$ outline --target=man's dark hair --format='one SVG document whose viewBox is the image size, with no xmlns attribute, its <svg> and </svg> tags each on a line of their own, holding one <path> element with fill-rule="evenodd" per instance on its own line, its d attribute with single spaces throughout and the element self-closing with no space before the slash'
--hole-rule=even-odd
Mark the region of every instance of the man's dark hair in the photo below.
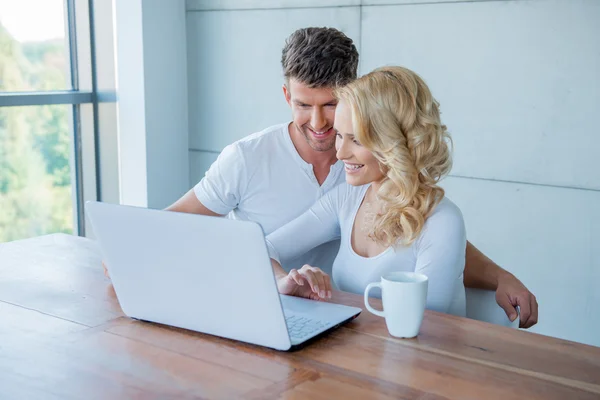
<svg viewBox="0 0 600 400">
<path fill-rule="evenodd" d="M 324 28 L 310 27 L 297 30 L 289 36 L 283 49 L 281 61 L 286 82 L 290 79 L 295 79 L 311 88 L 342 86 L 356 79 L 359 55 L 353 41 L 342 32 L 333 28 Z"/>
</svg>

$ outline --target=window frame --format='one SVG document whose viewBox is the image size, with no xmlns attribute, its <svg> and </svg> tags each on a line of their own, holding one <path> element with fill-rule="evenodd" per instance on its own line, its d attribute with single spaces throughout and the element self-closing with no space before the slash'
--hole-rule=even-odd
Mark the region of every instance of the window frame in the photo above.
<svg viewBox="0 0 600 400">
<path fill-rule="evenodd" d="M 97 59 L 95 40 L 94 0 L 64 0 L 65 14 L 65 34 L 69 36 L 67 42 L 69 62 L 68 78 L 71 84 L 72 90 L 9 92 L 0 92 L 0 107 L 36 106 L 51 105 L 71 105 L 70 126 L 72 142 L 71 151 L 71 175 L 73 214 L 73 235 L 88 236 L 84 211 L 85 202 L 91 200 L 102 200 L 101 170 L 100 159 L 99 102 L 115 103 L 116 96 L 113 90 L 104 91 L 102 96 L 98 96 Z M 109 121 L 102 121 L 103 129 L 116 133 L 116 121 L 109 117 Z M 107 19 L 112 16 L 104 11 L 103 18 Z M 102 67 L 114 69 L 114 64 Z M 115 87 L 113 82 L 108 88 Z M 111 21 L 100 21 L 105 24 Z M 110 152 L 118 150 L 110 148 Z M 112 60 L 112 56 L 105 58 Z M 118 185 L 118 178 L 114 185 Z"/>
</svg>

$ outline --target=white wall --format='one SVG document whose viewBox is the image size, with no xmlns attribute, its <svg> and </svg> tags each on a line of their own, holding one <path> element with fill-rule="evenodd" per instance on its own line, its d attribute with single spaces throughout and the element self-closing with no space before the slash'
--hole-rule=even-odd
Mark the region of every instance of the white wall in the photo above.
<svg viewBox="0 0 600 400">
<path fill-rule="evenodd" d="M 115 31 L 118 122 L 119 131 L 120 203 L 155 208 L 165 208 L 189 189 L 187 74 L 185 0 L 114 0 Z"/>
<path fill-rule="evenodd" d="M 401 64 L 419 72 L 429 84 L 441 104 L 444 122 L 448 125 L 455 142 L 455 165 L 451 177 L 444 182 L 449 197 L 463 209 L 470 240 L 499 264 L 516 274 L 537 295 L 540 306 L 540 322 L 532 331 L 600 346 L 600 293 L 594 290 L 600 283 L 600 169 L 597 159 L 600 143 L 595 114 L 600 106 L 600 2 L 588 0 L 475 1 L 471 2 L 364 0 L 326 2 L 261 0 L 230 1 L 187 0 L 187 9 L 190 130 L 190 186 L 196 183 L 224 145 L 260 129 L 288 119 L 290 114 L 281 94 L 280 52 L 286 37 L 297 28 L 314 25 L 338 27 L 354 39 L 361 55 L 361 74 L 383 64 Z"/>
<path fill-rule="evenodd" d="M 572 187 L 600 189 L 600 170 L 595 159 L 600 143 L 591 119 L 600 104 L 600 2 L 585 0 L 545 0 L 431 4 L 399 6 L 364 7 L 362 18 L 362 57 L 361 72 L 365 73 L 381 65 L 399 63 L 420 73 L 427 81 L 441 104 L 445 119 L 457 143 L 454 175 L 488 178 Z"/>
<path fill-rule="evenodd" d="M 192 183 L 198 180 L 198 174 L 204 172 L 224 146 L 237 139 L 280 122 L 284 122 L 290 118 L 290 113 L 282 92 L 282 73 L 280 65 L 281 51 L 285 38 L 297 29 L 307 26 L 333 26 L 343 31 L 358 42 L 360 33 L 360 11 L 358 7 L 319 8 L 317 13 L 312 8 L 213 11 L 190 11 L 190 3 L 206 3 L 210 6 L 213 2 L 188 2 L 187 23 L 188 38 L 190 134 L 190 175 Z"/>
</svg>

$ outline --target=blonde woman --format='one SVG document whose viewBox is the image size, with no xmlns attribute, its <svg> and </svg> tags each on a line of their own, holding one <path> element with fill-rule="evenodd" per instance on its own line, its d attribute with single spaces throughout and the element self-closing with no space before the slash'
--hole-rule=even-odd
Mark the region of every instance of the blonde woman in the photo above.
<svg viewBox="0 0 600 400">
<path fill-rule="evenodd" d="M 345 163 L 346 182 L 331 190 L 299 217 L 267 236 L 267 243 L 281 293 L 319 299 L 331 297 L 331 278 L 316 266 L 305 266 L 287 273 L 281 268 L 280 261 L 292 258 L 330 240 L 341 238 L 341 245 L 332 270 L 333 281 L 340 290 L 362 294 L 368 283 L 380 280 L 381 276 L 392 271 L 412 271 L 424 274 L 429 278 L 427 309 L 465 316 L 465 294 L 463 282 L 463 271 L 465 263 L 466 234 L 462 215 L 457 206 L 444 196 L 444 191 L 437 183 L 451 170 L 450 137 L 441 121 L 438 104 L 423 80 L 412 71 L 401 67 L 384 67 L 376 70 L 337 90 L 338 103 L 335 114 L 336 156 Z"/>
</svg>

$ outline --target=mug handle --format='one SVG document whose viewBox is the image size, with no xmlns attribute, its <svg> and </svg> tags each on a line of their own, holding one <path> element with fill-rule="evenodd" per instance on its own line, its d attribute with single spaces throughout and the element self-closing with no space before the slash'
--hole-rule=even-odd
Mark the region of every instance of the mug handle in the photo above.
<svg viewBox="0 0 600 400">
<path fill-rule="evenodd" d="M 369 301 L 369 293 L 372 288 L 377 287 L 381 288 L 381 283 L 377 282 L 374 282 L 374 283 L 367 284 L 369 285 L 365 288 L 364 297 L 364 302 L 366 307 L 368 311 L 376 315 L 381 317 L 385 317 L 384 311 L 380 311 L 375 309 L 370 306 Z"/>
</svg>

